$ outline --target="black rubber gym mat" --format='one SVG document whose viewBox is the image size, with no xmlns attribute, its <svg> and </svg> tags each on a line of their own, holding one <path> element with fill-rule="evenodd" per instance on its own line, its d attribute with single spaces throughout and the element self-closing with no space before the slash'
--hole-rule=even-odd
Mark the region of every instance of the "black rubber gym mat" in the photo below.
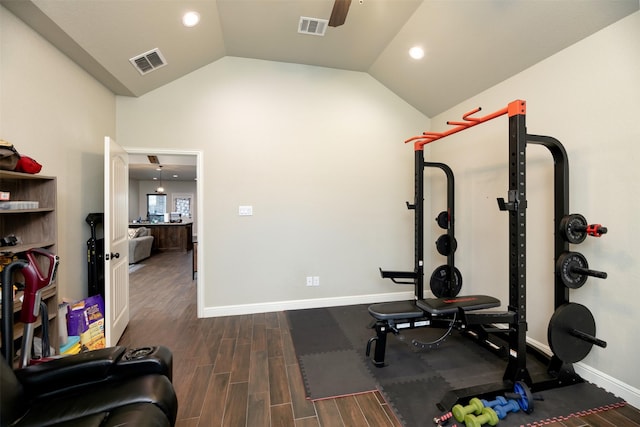
<svg viewBox="0 0 640 427">
<path fill-rule="evenodd" d="M 361 393 L 377 390 L 377 385 L 375 380 L 368 372 L 363 363 L 361 355 L 354 350 L 336 351 L 310 354 L 299 357 L 300 368 L 307 392 L 307 397 L 314 400 L 330 397 Z M 332 379 L 327 382 L 327 378 Z"/>
<path fill-rule="evenodd" d="M 424 328 L 404 331 L 400 336 L 388 335 L 385 361 L 389 366 L 377 369 L 364 354 L 367 340 L 375 335 L 375 331 L 369 328 L 372 319 L 367 310 L 368 304 L 318 309 L 286 311 L 308 398 L 314 400 L 369 391 L 378 388 L 405 426 L 432 426 L 432 418 L 442 415 L 436 405 L 450 390 L 501 381 L 507 362 L 455 331 L 437 349 L 415 352 L 410 340 L 431 341 L 436 339 L 445 331 L 434 328 Z M 513 413 L 500 422 L 500 426 L 540 425 L 547 420 L 562 420 L 577 413 L 601 410 L 623 404 L 623 400 L 588 382 L 542 392 L 545 401 L 534 401 L 535 409 L 533 414 Z M 531 356 L 526 367 L 532 376 L 546 372 L 546 366 Z"/>
<path fill-rule="evenodd" d="M 351 350 L 353 346 L 344 334 L 331 314 L 327 309 L 308 309 L 304 310 L 287 311 L 291 334 L 296 350 L 298 356 L 338 350 Z"/>
</svg>

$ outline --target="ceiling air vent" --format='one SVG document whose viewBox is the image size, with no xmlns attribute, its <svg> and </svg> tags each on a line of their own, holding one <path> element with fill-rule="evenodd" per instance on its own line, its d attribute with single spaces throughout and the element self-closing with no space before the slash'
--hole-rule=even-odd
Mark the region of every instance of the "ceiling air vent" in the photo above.
<svg viewBox="0 0 640 427">
<path fill-rule="evenodd" d="M 320 36 L 324 36 L 327 26 L 329 20 L 314 18 L 304 17 L 300 17 L 298 32 L 304 34 L 308 34 Z"/>
<path fill-rule="evenodd" d="M 166 61 L 161 53 L 158 48 L 156 48 L 147 52 L 132 58 L 130 58 L 130 61 L 139 72 L 143 75 L 166 65 Z"/>
</svg>

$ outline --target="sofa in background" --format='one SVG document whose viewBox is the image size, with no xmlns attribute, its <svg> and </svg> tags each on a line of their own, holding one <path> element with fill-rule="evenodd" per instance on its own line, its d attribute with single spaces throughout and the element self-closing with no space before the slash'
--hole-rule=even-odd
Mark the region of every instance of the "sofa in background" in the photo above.
<svg viewBox="0 0 640 427">
<path fill-rule="evenodd" d="M 150 232 L 150 229 L 146 227 L 141 227 L 137 228 L 129 228 L 129 264 L 133 264 L 150 257 L 154 239 Z"/>
</svg>

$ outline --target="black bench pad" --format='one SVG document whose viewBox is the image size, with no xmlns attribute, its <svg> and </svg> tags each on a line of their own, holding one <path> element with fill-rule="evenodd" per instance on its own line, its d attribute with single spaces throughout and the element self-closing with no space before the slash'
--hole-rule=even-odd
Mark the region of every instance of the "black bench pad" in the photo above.
<svg viewBox="0 0 640 427">
<path fill-rule="evenodd" d="M 490 296 L 480 295 L 463 296 L 438 298 L 429 298 L 416 301 L 417 307 L 432 315 L 444 315 L 456 313 L 460 308 L 466 311 L 480 310 L 484 309 L 493 308 L 500 306 L 500 301 L 496 298 Z"/>
<path fill-rule="evenodd" d="M 389 302 L 370 305 L 368 308 L 369 313 L 377 320 L 392 320 L 416 318 L 424 317 L 424 311 L 421 309 L 416 307 L 415 301 L 398 301 L 396 302 Z"/>
</svg>

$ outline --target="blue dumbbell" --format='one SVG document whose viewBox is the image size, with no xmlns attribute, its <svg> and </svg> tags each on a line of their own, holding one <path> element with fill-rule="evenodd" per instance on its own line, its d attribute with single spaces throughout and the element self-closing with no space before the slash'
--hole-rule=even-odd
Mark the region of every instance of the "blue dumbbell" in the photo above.
<svg viewBox="0 0 640 427">
<path fill-rule="evenodd" d="M 503 419 L 507 416 L 509 412 L 517 412 L 520 410 L 520 406 L 517 401 L 512 399 L 508 401 L 507 405 L 498 405 L 493 408 L 497 415 L 499 419 Z"/>
<path fill-rule="evenodd" d="M 484 407 L 488 407 L 493 408 L 500 405 L 506 405 L 508 402 L 506 398 L 502 396 L 498 396 L 495 400 L 489 401 L 482 399 L 481 400 L 482 404 L 483 403 Z"/>
</svg>

